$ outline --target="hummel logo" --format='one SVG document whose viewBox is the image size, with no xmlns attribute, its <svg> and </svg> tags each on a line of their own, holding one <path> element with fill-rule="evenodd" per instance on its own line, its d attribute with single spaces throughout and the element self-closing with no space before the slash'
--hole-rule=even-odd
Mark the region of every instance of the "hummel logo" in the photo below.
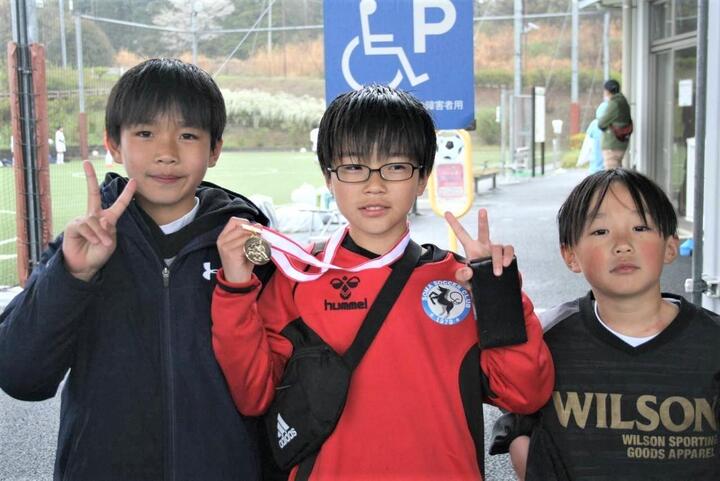
<svg viewBox="0 0 720 481">
<path fill-rule="evenodd" d="M 349 278 L 346 276 L 342 276 L 342 278 L 334 278 L 330 281 L 330 285 L 334 288 L 340 291 L 340 295 L 343 300 L 347 300 L 352 294 L 351 290 L 359 285 L 360 279 L 356 276 Z"/>
<path fill-rule="evenodd" d="M 204 271 L 202 275 L 207 281 L 211 280 L 211 276 L 216 274 L 219 269 L 215 268 L 215 269 L 211 268 L 211 263 L 206 261 L 203 265 Z"/>
<path fill-rule="evenodd" d="M 282 449 L 292 440 L 297 436 L 296 430 L 288 425 L 278 412 L 277 419 L 277 434 L 279 441 L 279 447 Z"/>
</svg>

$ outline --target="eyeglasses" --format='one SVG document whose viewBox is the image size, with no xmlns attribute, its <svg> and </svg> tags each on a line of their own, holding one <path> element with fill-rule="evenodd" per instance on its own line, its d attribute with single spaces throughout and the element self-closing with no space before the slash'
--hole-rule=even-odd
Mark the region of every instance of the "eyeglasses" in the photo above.
<svg viewBox="0 0 720 481">
<path fill-rule="evenodd" d="M 414 171 L 423 167 L 422 165 L 417 166 L 408 162 L 401 162 L 397 163 L 387 163 L 377 169 L 372 169 L 366 165 L 358 164 L 347 164 L 338 166 L 335 169 L 327 168 L 327 172 L 335 173 L 339 181 L 349 183 L 358 183 L 367 181 L 373 172 L 378 172 L 381 178 L 387 181 L 402 181 L 407 180 L 413 177 Z"/>
</svg>

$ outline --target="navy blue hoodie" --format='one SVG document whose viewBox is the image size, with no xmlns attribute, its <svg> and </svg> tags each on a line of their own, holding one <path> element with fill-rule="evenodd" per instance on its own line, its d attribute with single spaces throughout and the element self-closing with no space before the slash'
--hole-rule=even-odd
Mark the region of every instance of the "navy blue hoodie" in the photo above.
<svg viewBox="0 0 720 481">
<path fill-rule="evenodd" d="M 266 224 L 268 220 L 248 199 L 204 182 L 197 191 L 201 206 L 194 221 L 176 233 L 166 236 L 133 201 L 117 223 L 117 249 L 93 280 L 86 283 L 71 276 L 64 267 L 60 236 L 49 248 L 24 289 L 0 316 L 0 387 L 11 396 L 21 400 L 43 400 L 53 397 L 63 381 L 60 427 L 54 474 L 55 480 L 129 481 L 252 480 L 260 478 L 254 421 L 243 419 L 235 408 L 222 373 L 214 357 L 211 342 L 210 301 L 220 260 L 215 241 L 230 216 L 244 217 Z M 125 178 L 109 173 L 102 188 L 103 206 L 111 205 L 127 183 Z M 169 268 L 161 259 L 175 257 Z"/>
</svg>

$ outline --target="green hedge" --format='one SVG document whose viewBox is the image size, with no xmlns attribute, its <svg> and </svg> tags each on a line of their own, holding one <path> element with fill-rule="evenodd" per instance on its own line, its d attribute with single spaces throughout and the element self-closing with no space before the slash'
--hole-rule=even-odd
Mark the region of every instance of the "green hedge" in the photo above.
<svg viewBox="0 0 720 481">
<path fill-rule="evenodd" d="M 514 74 L 512 70 L 502 69 L 484 69 L 475 72 L 475 81 L 478 86 L 497 86 L 502 85 L 511 86 L 514 82 Z M 602 70 L 590 70 L 584 69 L 579 72 L 578 77 L 579 89 L 584 90 L 589 89 L 594 80 L 596 88 L 601 87 L 604 81 Z M 550 83 L 552 87 L 565 89 L 570 89 L 571 83 L 571 68 L 555 68 L 550 79 Z M 539 70 L 535 69 L 523 73 L 523 85 L 532 85 L 543 86 L 546 82 L 547 70 Z M 619 78 L 620 74 L 617 72 L 611 72 L 611 78 Z"/>
</svg>

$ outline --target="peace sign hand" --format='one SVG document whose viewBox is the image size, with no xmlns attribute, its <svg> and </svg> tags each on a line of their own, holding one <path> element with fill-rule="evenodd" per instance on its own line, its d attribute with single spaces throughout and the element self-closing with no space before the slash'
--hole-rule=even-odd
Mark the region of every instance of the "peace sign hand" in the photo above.
<svg viewBox="0 0 720 481">
<path fill-rule="evenodd" d="M 495 276 L 501 276 L 503 268 L 509 266 L 513 259 L 514 255 L 514 248 L 510 245 L 493 244 L 490 239 L 489 234 L 489 228 L 487 210 L 482 208 L 478 212 L 478 234 L 477 239 L 473 239 L 464 228 L 453 214 L 449 212 L 445 212 L 445 218 L 448 223 L 462 245 L 465 252 L 465 256 L 468 261 L 484 257 L 491 257 Z M 456 280 L 464 284 L 468 283 L 472 277 L 472 269 L 468 266 L 459 269 L 456 273 Z"/>
<path fill-rule="evenodd" d="M 102 210 L 100 191 L 99 186 L 93 166 L 89 161 L 84 161 L 83 165 L 87 186 L 87 210 L 86 215 L 72 220 L 65 229 L 62 249 L 67 270 L 75 277 L 88 282 L 105 264 L 116 248 L 116 223 L 128 206 L 132 199 L 136 189 L 136 183 L 134 179 L 130 179 L 120 195 L 111 207 Z"/>
</svg>

